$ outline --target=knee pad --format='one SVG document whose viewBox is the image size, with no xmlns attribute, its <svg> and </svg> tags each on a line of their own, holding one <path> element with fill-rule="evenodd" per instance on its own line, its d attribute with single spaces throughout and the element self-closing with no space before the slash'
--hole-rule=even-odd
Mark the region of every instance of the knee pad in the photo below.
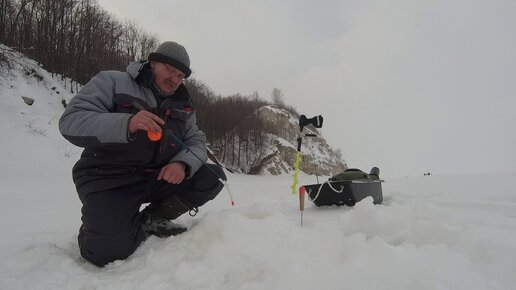
<svg viewBox="0 0 516 290">
<path fill-rule="evenodd" d="M 134 233 L 129 233 L 122 235 L 113 237 L 111 236 L 100 236 L 87 234 L 81 229 L 79 233 L 78 239 L 81 256 L 86 260 L 99 267 L 102 267 L 111 262 L 129 257 L 145 239 L 145 235 L 141 232 L 137 233 L 135 238 Z"/>
</svg>

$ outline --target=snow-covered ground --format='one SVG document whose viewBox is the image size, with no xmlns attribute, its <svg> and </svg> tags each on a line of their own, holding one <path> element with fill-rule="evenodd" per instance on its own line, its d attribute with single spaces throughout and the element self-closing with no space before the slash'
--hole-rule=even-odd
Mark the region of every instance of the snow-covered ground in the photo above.
<svg viewBox="0 0 516 290">
<path fill-rule="evenodd" d="M 189 231 L 179 236 L 163 239 L 151 237 L 128 260 L 115 262 L 102 269 L 81 260 L 76 240 L 77 231 L 80 224 L 80 204 L 71 181 L 71 168 L 81 152 L 66 142 L 57 131 L 57 119 L 62 111 L 61 98 L 47 88 L 59 85 L 44 75 L 44 80 L 13 78 L 0 86 L 0 129 L 3 134 L 0 143 L 0 289 L 396 289 L 516 289 L 516 174 L 508 173 L 456 176 L 424 176 L 389 179 L 383 184 L 384 200 L 383 205 L 373 205 L 368 198 L 352 208 L 342 207 L 319 208 L 308 202 L 301 228 L 297 197 L 290 194 L 291 176 L 256 176 L 228 175 L 237 205 L 231 208 L 226 190 L 203 208 L 195 218 L 181 217 L 180 221 L 190 226 Z M 30 108 L 22 102 L 20 95 L 30 95 L 37 100 Z M 315 177 L 302 175 L 300 183 L 315 183 Z"/>
</svg>

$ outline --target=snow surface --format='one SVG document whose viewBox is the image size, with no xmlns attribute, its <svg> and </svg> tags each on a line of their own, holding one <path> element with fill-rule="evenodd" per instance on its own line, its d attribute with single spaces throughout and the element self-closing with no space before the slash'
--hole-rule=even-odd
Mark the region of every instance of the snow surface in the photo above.
<svg viewBox="0 0 516 290">
<path fill-rule="evenodd" d="M 103 268 L 98 268 L 81 259 L 75 237 L 80 224 L 80 204 L 71 181 L 71 168 L 79 155 L 79 149 L 68 144 L 58 133 L 56 118 L 62 111 L 60 98 L 47 89 L 54 85 L 48 75 L 43 75 L 48 83 L 19 75 L 0 86 L 0 128 L 3 134 L 0 144 L 0 289 L 396 289 L 516 289 L 516 173 L 454 176 L 421 176 L 387 180 L 383 185 L 384 204 L 375 206 L 369 198 L 352 207 L 316 207 L 308 201 L 301 228 L 297 197 L 290 194 L 291 176 L 259 176 L 229 175 L 229 180 L 237 205 L 231 208 L 226 190 L 202 208 L 196 218 L 180 217 L 179 221 L 191 226 L 189 231 L 179 236 L 163 239 L 151 237 L 129 259 L 114 262 Z M 31 108 L 22 102 L 20 95 L 30 95 L 37 100 Z M 315 176 L 300 175 L 301 184 L 315 183 Z"/>
</svg>

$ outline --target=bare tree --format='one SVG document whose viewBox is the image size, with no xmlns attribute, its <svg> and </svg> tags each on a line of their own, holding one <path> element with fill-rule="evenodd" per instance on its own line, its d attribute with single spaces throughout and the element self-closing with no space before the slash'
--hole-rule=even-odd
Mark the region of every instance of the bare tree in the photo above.
<svg viewBox="0 0 516 290">
<path fill-rule="evenodd" d="M 134 21 L 130 20 L 126 20 L 124 23 L 124 34 L 122 40 L 124 44 L 127 56 L 128 56 L 130 61 L 134 61 L 137 60 L 137 54 L 139 57 L 139 46 L 141 42 L 141 36 L 142 32 L 138 24 Z"/>
<path fill-rule="evenodd" d="M 159 41 L 157 35 L 145 33 L 135 22 L 128 21 L 122 22 L 114 18 L 99 6 L 95 0 L 0 0 L 0 41 L 5 44 L 25 53 L 42 64 L 49 71 L 63 75 L 84 83 L 100 70 L 109 69 L 124 69 L 128 62 L 141 58 L 145 58 L 157 45 Z"/>
<path fill-rule="evenodd" d="M 273 105 L 275 105 L 279 107 L 284 107 L 284 96 L 281 90 L 282 89 L 274 88 L 273 89 L 271 95 Z"/>
<path fill-rule="evenodd" d="M 159 43 L 159 38 L 156 34 L 142 33 L 141 37 L 140 38 L 140 46 L 139 44 L 140 50 L 140 54 L 139 59 L 142 60 L 146 59 L 149 54 L 156 49 Z"/>
</svg>

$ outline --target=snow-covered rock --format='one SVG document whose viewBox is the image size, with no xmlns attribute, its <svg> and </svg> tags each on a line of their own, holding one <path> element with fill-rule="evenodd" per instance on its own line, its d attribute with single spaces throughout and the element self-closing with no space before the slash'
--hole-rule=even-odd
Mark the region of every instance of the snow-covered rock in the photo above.
<svg viewBox="0 0 516 290">
<path fill-rule="evenodd" d="M 250 149 L 253 153 L 252 158 L 241 154 L 234 154 L 241 157 L 234 159 L 228 157 L 223 159 L 228 167 L 238 172 L 253 174 L 277 175 L 294 173 L 294 164 L 297 151 L 297 138 L 301 136 L 302 140 L 301 152 L 302 154 L 302 161 L 300 164 L 300 170 L 308 174 L 317 175 L 329 176 L 340 172 L 347 168 L 347 166 L 340 155 L 336 150 L 332 149 L 321 135 L 315 128 L 305 127 L 303 132 L 300 132 L 298 119 L 288 111 L 271 106 L 264 106 L 255 111 L 256 115 L 266 123 L 267 132 L 263 145 Z M 305 134 L 317 135 L 314 137 L 309 137 Z M 253 146 L 253 142 L 248 142 L 249 146 Z M 233 141 L 238 144 L 238 138 Z M 238 146 L 229 146 L 235 148 L 238 150 Z"/>
</svg>

